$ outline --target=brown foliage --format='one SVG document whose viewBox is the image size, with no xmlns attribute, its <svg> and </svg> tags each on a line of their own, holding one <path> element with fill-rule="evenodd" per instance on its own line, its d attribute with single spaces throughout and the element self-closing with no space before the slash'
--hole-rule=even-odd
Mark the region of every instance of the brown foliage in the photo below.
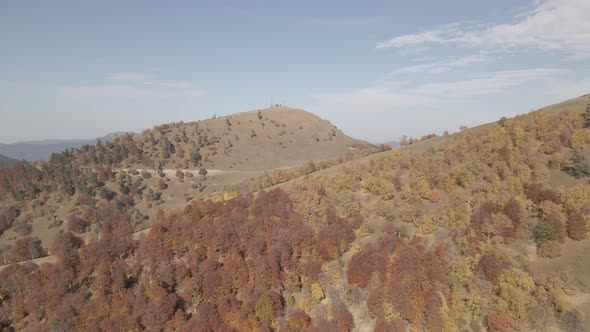
<svg viewBox="0 0 590 332">
<path fill-rule="evenodd" d="M 289 326 L 293 328 L 296 331 L 305 331 L 309 326 L 311 322 L 311 318 L 303 311 L 299 309 L 296 309 L 289 314 L 288 322 Z"/>
<path fill-rule="evenodd" d="M 584 216 L 580 213 L 573 213 L 568 217 L 567 226 L 567 232 L 569 237 L 575 240 L 582 240 L 588 238 L 588 227 L 585 220 Z"/>
<path fill-rule="evenodd" d="M 157 184 L 157 188 L 162 191 L 167 189 L 168 187 L 168 185 L 162 180 L 164 179 L 160 179 Z"/>
<path fill-rule="evenodd" d="M 90 226 L 89 223 L 80 218 L 76 216 L 69 216 L 67 222 L 67 228 L 69 232 L 76 233 L 84 233 L 88 231 Z"/>
<path fill-rule="evenodd" d="M 539 257 L 550 258 L 559 257 L 561 254 L 561 245 L 558 241 L 552 240 L 547 240 L 549 241 L 545 241 L 538 245 L 537 250 L 537 254 Z"/>
<path fill-rule="evenodd" d="M 557 192 L 551 189 L 543 189 L 541 184 L 535 183 L 531 183 L 526 189 L 526 193 L 527 197 L 532 201 L 537 204 L 543 201 L 550 201 L 556 204 L 561 204 L 561 199 Z"/>
<path fill-rule="evenodd" d="M 500 332 L 509 331 L 507 330 L 515 325 L 514 320 L 509 316 L 503 313 L 494 311 L 489 313 L 486 317 L 486 324 L 489 330 L 493 332 Z"/>
<path fill-rule="evenodd" d="M 379 250 L 374 249 L 371 245 L 361 251 L 357 252 L 351 259 L 348 265 L 347 274 L 347 278 L 349 283 L 363 288 L 367 286 L 373 275 L 377 265 L 384 266 L 387 262 Z"/>
<path fill-rule="evenodd" d="M 502 275 L 503 269 L 503 265 L 501 261 L 493 254 L 486 254 L 481 258 L 479 262 L 478 267 L 483 273 L 487 280 L 491 282 L 493 285 L 497 286 L 499 281 L 500 276 Z"/>
<path fill-rule="evenodd" d="M 19 239 L 14 243 L 13 247 L 7 254 L 7 258 L 8 262 L 18 262 L 37 258 L 42 257 L 45 253 L 44 249 L 41 246 L 41 241 L 35 237 L 28 236 Z"/>
</svg>

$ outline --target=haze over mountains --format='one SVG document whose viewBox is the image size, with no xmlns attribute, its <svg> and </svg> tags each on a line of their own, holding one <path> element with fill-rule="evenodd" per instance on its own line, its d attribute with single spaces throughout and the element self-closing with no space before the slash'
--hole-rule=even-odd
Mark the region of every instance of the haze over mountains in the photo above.
<svg viewBox="0 0 590 332">
<path fill-rule="evenodd" d="M 18 160 L 7 157 L 3 155 L 0 155 L 0 163 L 9 164 L 11 164 L 17 161 Z"/>
<path fill-rule="evenodd" d="M 59 140 L 57 139 L 19 142 L 8 144 L 0 143 L 0 154 L 16 160 L 25 160 L 30 161 L 47 160 L 52 153 L 59 153 L 69 149 L 78 148 L 84 145 L 91 144 L 96 144 L 97 140 L 100 140 L 104 142 L 110 141 L 124 133 L 118 132 L 105 135 L 105 136 L 93 139 L 69 139 Z"/>
</svg>

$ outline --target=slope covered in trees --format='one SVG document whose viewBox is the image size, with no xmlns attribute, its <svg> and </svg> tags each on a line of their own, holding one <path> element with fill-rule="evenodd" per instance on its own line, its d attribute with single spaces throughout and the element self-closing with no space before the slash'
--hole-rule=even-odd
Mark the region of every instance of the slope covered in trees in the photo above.
<svg viewBox="0 0 590 332">
<path fill-rule="evenodd" d="M 0 271 L 0 326 L 4 328 L 40 330 L 129 330 L 342 331 L 363 330 L 494 331 L 555 329 L 581 331 L 588 327 L 582 314 L 588 279 L 586 275 L 537 275 L 530 266 L 543 259 L 559 260 L 568 242 L 587 243 L 590 214 L 590 185 L 587 177 L 571 178 L 564 170 L 573 166 L 572 156 L 589 154 L 590 131 L 584 113 L 539 111 L 447 136 L 435 146 L 421 149 L 424 142 L 413 144 L 413 149 L 387 151 L 280 185 L 278 189 L 249 193 L 224 201 L 194 200 L 181 209 L 158 212 L 151 230 L 139 236 L 133 234 L 140 222 L 134 202 L 145 199 L 148 190 L 138 176 L 116 175 L 105 168 L 91 173 L 76 166 L 78 154 L 56 156 L 39 169 L 23 163 L 0 177 L 0 195 L 9 200 L 18 198 L 43 212 L 46 192 L 73 190 L 80 203 L 67 226 L 47 249 L 39 246 L 35 238 L 26 237 L 10 249 L 9 258 L 29 259 L 44 254 L 43 249 L 55 255 L 58 262 L 38 266 L 32 263 L 9 265 Z M 1 222 L 14 224 L 23 218 L 24 206 L 16 204 L 3 210 Z M 91 225 L 100 231 L 96 237 L 86 238 L 76 235 Z M 569 177 L 568 187 L 561 182 L 561 176 Z M 116 177 L 117 189 L 109 185 Z"/>
</svg>

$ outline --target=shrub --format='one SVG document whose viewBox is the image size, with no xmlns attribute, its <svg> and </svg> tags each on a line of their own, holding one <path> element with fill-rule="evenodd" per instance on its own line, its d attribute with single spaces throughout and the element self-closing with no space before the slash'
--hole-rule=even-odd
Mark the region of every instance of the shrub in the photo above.
<svg viewBox="0 0 590 332">
<path fill-rule="evenodd" d="M 150 179 L 152 176 L 151 172 L 145 170 L 141 172 L 141 177 L 145 179 Z"/>
<path fill-rule="evenodd" d="M 181 180 L 184 179 L 184 174 L 181 170 L 177 170 L 176 173 L 176 177 Z"/>
<path fill-rule="evenodd" d="M 161 178 L 158 182 L 158 186 L 157 184 L 158 189 L 162 191 L 167 189 L 168 187 L 168 186 Z"/>
</svg>

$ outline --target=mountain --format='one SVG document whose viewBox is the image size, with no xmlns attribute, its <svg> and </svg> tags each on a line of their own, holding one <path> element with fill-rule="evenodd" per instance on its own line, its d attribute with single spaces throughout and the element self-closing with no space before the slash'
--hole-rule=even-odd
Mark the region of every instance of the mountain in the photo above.
<svg viewBox="0 0 590 332">
<path fill-rule="evenodd" d="M 0 164 L 11 164 L 17 161 L 18 160 L 14 159 L 7 157 L 3 155 L 0 155 Z"/>
<path fill-rule="evenodd" d="M 78 148 L 84 145 L 91 144 L 96 144 L 97 140 L 106 141 L 110 141 L 124 133 L 116 132 L 118 133 L 112 133 L 96 139 L 83 139 L 61 140 L 44 140 L 19 142 L 8 144 L 0 144 L 0 154 L 19 160 L 35 161 L 48 159 L 52 153 L 59 153 L 64 151 L 67 149 Z"/>
<path fill-rule="evenodd" d="M 157 126 L 140 134 L 134 135 L 125 135 L 115 139 L 113 143 L 121 145 L 125 149 L 113 148 L 118 151 L 125 150 L 130 152 L 120 160 L 122 164 L 138 168 L 191 169 L 197 168 L 249 171 L 260 171 L 297 166 L 309 160 L 330 160 L 338 158 L 348 151 L 352 154 L 357 154 L 366 149 L 374 148 L 372 144 L 349 137 L 329 122 L 313 114 L 303 110 L 284 107 L 274 107 L 189 123 L 174 123 Z"/>
<path fill-rule="evenodd" d="M 383 151 L 344 135 L 328 122 L 302 110 L 273 108 L 191 123 L 176 123 L 159 126 L 136 135 L 123 135 L 108 143 L 89 146 L 40 164 L 1 169 L 0 182 L 0 327 L 12 330 L 104 330 L 375 331 L 590 331 L 589 320 L 590 251 L 589 115 L 581 113 L 590 103 L 584 96 L 560 104 L 442 136 L 427 135 L 393 151 Z M 246 174 L 251 185 L 238 186 L 235 193 L 202 190 L 217 185 L 221 174 Z M 288 167 L 305 160 L 325 160 L 331 157 L 339 159 L 322 167 Z M 244 178 L 228 178 L 234 184 Z"/>
</svg>

